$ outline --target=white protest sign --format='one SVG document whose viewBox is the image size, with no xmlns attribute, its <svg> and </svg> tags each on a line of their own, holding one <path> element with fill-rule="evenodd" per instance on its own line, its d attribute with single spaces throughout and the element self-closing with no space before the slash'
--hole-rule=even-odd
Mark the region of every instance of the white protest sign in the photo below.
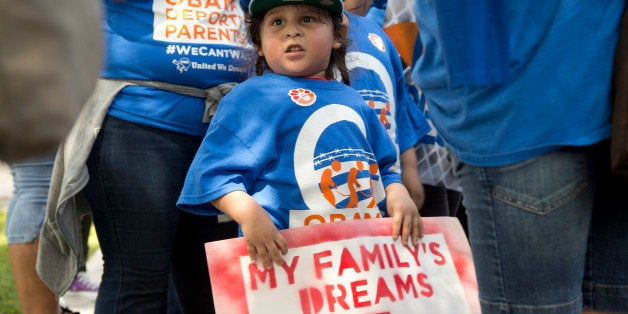
<svg viewBox="0 0 628 314">
<path fill-rule="evenodd" d="M 289 252 L 284 256 L 285 264 L 268 271 L 259 265 L 250 263 L 243 238 L 206 243 L 206 248 L 215 304 L 217 313 L 374 313 L 480 313 L 474 271 L 468 242 L 456 218 L 442 217 L 438 218 L 424 218 L 425 235 L 417 247 L 402 245 L 399 240 L 393 241 L 391 235 L 391 218 L 347 221 L 324 224 L 281 231 L 289 242 Z"/>
</svg>

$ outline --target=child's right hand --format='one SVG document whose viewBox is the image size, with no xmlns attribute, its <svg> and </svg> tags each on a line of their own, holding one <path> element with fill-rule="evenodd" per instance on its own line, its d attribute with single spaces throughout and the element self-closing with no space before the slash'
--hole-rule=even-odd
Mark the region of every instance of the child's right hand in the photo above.
<svg viewBox="0 0 628 314">
<path fill-rule="evenodd" d="M 282 256 L 287 253 L 287 242 L 284 237 L 280 234 L 266 212 L 260 207 L 261 211 L 259 210 L 249 218 L 244 221 L 240 222 L 241 229 L 247 244 L 247 249 L 252 262 L 257 264 L 258 256 L 261 260 L 263 265 L 266 269 L 273 269 L 273 261 L 278 265 L 283 265 L 285 262 Z"/>
<path fill-rule="evenodd" d="M 239 224 L 245 239 L 251 262 L 256 263 L 259 258 L 266 269 L 273 269 L 273 261 L 279 265 L 283 265 L 284 261 L 281 255 L 287 254 L 287 242 L 283 236 L 279 233 L 267 212 L 249 195 L 243 191 L 233 191 L 218 198 L 211 202 L 214 206 L 235 220 Z"/>
</svg>

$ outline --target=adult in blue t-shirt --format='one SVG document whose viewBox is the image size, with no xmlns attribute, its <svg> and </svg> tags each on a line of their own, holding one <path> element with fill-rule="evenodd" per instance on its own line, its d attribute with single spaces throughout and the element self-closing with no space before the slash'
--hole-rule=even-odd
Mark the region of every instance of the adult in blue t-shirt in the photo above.
<svg viewBox="0 0 628 314">
<path fill-rule="evenodd" d="M 628 311 L 626 285 L 628 235 L 624 201 L 605 208 L 594 203 L 597 159 L 609 155 L 604 142 L 610 135 L 610 93 L 613 55 L 625 0 L 545 1 L 436 1 L 416 0 L 416 12 L 424 51 L 414 67 L 413 78 L 423 91 L 429 106 L 429 115 L 454 156 L 454 168 L 464 190 L 464 204 L 467 209 L 471 247 L 473 252 L 483 313 L 580 313 L 583 308 L 619 312 Z M 599 224 L 596 213 L 610 211 L 615 218 Z M 599 245 L 587 247 L 588 240 L 596 240 Z"/>
<path fill-rule="evenodd" d="M 246 40 L 244 13 L 238 1 L 121 1 L 105 0 L 103 29 L 107 51 L 102 77 L 107 86 L 120 82 L 129 83 L 120 90 L 96 90 L 112 99 L 88 158 L 89 181 L 83 192 L 91 208 L 104 262 L 104 273 L 96 304 L 96 312 L 132 312 L 155 313 L 172 312 L 209 313 L 214 311 L 204 249 L 205 242 L 238 236 L 235 223 L 219 224 L 215 217 L 199 217 L 182 211 L 176 207 L 176 201 L 182 187 L 187 170 L 207 130 L 211 108 L 204 95 L 227 90 L 213 88 L 222 84 L 243 81 L 247 76 L 250 44 Z"/>
</svg>

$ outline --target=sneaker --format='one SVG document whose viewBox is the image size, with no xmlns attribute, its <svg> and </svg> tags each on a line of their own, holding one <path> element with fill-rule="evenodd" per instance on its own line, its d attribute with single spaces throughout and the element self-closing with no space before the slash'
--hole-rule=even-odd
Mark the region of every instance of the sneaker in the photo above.
<svg viewBox="0 0 628 314">
<path fill-rule="evenodd" d="M 99 285 L 93 282 L 85 272 L 79 272 L 75 278 L 75 279 L 68 291 L 72 291 L 79 292 L 77 291 L 97 292 L 99 288 Z"/>
<path fill-rule="evenodd" d="M 79 272 L 75 278 L 71 286 L 67 292 L 67 295 L 72 296 L 78 296 L 86 298 L 95 300 L 98 292 L 99 286 L 98 284 L 93 282 L 85 272 Z"/>
</svg>

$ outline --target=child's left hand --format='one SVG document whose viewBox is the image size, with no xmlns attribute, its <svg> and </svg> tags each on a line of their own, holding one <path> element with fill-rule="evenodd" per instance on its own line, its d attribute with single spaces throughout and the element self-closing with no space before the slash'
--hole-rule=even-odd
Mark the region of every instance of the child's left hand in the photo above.
<svg viewBox="0 0 628 314">
<path fill-rule="evenodd" d="M 397 240 L 401 234 L 401 241 L 404 246 L 408 246 L 408 239 L 411 238 L 413 246 L 417 246 L 419 242 L 419 238 L 423 236 L 423 227 L 421 218 L 418 209 L 409 194 L 406 188 L 401 183 L 392 183 L 385 188 L 386 192 L 386 202 L 388 214 L 393 218 L 393 239 Z"/>
</svg>

